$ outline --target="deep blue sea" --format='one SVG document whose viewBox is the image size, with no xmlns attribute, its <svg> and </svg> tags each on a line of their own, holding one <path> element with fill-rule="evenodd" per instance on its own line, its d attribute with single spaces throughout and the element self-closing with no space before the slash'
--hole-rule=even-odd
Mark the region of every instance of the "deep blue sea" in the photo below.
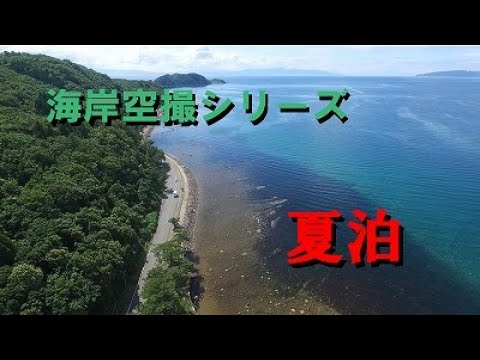
<svg viewBox="0 0 480 360">
<path fill-rule="evenodd" d="M 153 134 L 157 145 L 180 158 L 195 172 L 212 164 L 229 164 L 243 169 L 254 186 L 266 186 L 254 196 L 286 198 L 289 202 L 282 208 L 281 219 L 269 235 L 268 247 L 258 251 L 268 251 L 277 246 L 282 247 L 282 254 L 271 259 L 271 267 L 278 278 L 285 277 L 286 281 L 306 281 L 320 277 L 324 278 L 319 296 L 328 297 L 342 313 L 480 313 L 480 92 L 480 79 L 408 77 L 404 78 L 370 77 L 293 77 L 257 78 L 227 78 L 227 84 L 208 86 L 222 99 L 229 97 L 236 106 L 225 118 L 209 127 L 202 119 L 205 109 L 200 105 L 199 126 L 193 127 L 160 128 Z M 348 262 L 340 269 L 319 265 L 295 270 L 287 265 L 286 252 L 296 245 L 296 225 L 285 215 L 289 210 L 316 211 L 340 210 L 346 220 L 337 227 L 337 251 L 349 259 L 346 244 L 354 239 L 354 234 L 347 226 L 353 209 L 366 210 L 372 218 L 378 208 L 385 208 L 392 217 L 400 220 L 404 228 L 403 267 L 386 264 L 356 268 Z M 313 114 L 327 104 L 317 98 L 317 90 L 340 90 L 346 87 L 352 96 L 340 106 L 350 118 L 344 125 L 335 116 L 321 125 L 316 120 Z M 258 105 L 258 90 L 265 90 L 269 95 L 269 111 L 265 119 L 257 126 L 252 125 L 243 108 L 242 90 L 249 90 L 253 95 L 253 109 Z M 310 107 L 310 113 L 279 113 L 278 102 L 306 102 Z M 194 89 L 200 103 L 206 88 Z M 181 155 L 187 149 L 193 155 L 187 158 Z"/>
</svg>

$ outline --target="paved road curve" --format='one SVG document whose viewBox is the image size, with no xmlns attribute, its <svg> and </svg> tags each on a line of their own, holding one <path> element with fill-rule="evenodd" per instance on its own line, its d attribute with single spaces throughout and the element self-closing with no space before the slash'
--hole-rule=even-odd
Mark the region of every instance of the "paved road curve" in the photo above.
<svg viewBox="0 0 480 360">
<path fill-rule="evenodd" d="M 169 176 L 167 180 L 167 189 L 174 189 L 180 196 L 175 199 L 173 194 L 166 193 L 168 197 L 162 200 L 162 203 L 156 230 L 151 242 L 149 251 L 136 288 L 127 313 L 128 314 L 132 313 L 132 309 L 136 306 L 140 298 L 139 295 L 143 288 L 144 282 L 149 271 L 155 267 L 157 261 L 152 251 L 156 246 L 169 240 L 173 234 L 173 225 L 167 221 L 173 217 L 178 217 L 180 211 L 181 201 L 183 201 L 183 193 L 182 189 L 183 185 L 181 175 L 177 167 L 171 162 L 169 158 L 165 158 L 170 167 Z"/>
</svg>

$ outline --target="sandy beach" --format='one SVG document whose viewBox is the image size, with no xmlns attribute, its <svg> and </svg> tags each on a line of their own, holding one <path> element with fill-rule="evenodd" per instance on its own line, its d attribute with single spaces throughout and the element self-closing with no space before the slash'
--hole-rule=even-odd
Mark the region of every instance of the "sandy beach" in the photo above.
<svg viewBox="0 0 480 360">
<path fill-rule="evenodd" d="M 183 192 L 181 194 L 181 205 L 176 215 L 179 217 L 180 224 L 186 229 L 192 244 L 194 243 L 194 231 L 197 219 L 199 203 L 199 194 L 196 180 L 192 172 L 175 157 L 173 155 L 165 153 L 165 157 L 170 164 L 176 167 L 181 175 Z"/>
</svg>

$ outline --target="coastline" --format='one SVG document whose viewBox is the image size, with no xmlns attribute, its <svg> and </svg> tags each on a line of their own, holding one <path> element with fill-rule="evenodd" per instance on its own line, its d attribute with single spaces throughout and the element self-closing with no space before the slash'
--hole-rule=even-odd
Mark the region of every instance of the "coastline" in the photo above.
<svg viewBox="0 0 480 360">
<path fill-rule="evenodd" d="M 143 128 L 142 133 L 144 140 L 149 140 L 154 129 L 154 126 L 150 125 L 148 125 Z"/>
<path fill-rule="evenodd" d="M 197 181 L 193 173 L 180 161 L 174 156 L 164 152 L 166 162 L 173 168 L 174 166 L 181 178 L 181 186 L 179 206 L 176 208 L 174 217 L 178 217 L 180 225 L 186 230 L 189 239 L 188 243 L 187 256 L 198 266 L 198 258 L 194 251 L 195 245 L 195 229 L 198 217 L 199 199 L 199 194 Z M 190 290 L 190 297 L 198 314 L 200 295 L 202 291 L 201 278 L 197 270 L 192 276 Z M 146 126 L 142 132 L 145 142 L 149 140 L 154 130 L 154 126 Z"/>
<path fill-rule="evenodd" d="M 197 221 L 197 217 L 199 205 L 199 196 L 197 182 L 195 177 L 192 172 L 175 157 L 173 155 L 165 153 L 165 157 L 170 164 L 176 167 L 182 178 L 183 190 L 181 194 L 181 203 L 180 207 L 175 214 L 179 217 L 180 224 L 187 230 L 191 245 L 194 241 L 194 231 Z"/>
<path fill-rule="evenodd" d="M 182 178 L 182 190 L 180 203 L 181 203 L 180 207 L 176 212 L 176 216 L 178 216 L 180 224 L 186 229 L 192 244 L 194 243 L 194 231 L 197 221 L 197 217 L 199 205 L 199 195 L 197 181 L 193 173 L 173 155 L 163 152 L 168 163 L 176 167 Z M 151 125 L 147 125 L 142 131 L 144 139 L 149 141 L 155 127 Z"/>
<path fill-rule="evenodd" d="M 190 295 L 197 313 L 201 315 L 295 314 L 340 314 L 328 304 L 322 301 L 307 289 L 308 282 L 291 286 L 275 276 L 278 270 L 278 259 L 282 251 L 279 246 L 270 244 L 272 240 L 267 234 L 276 226 L 276 218 L 287 200 L 275 197 L 262 200 L 253 199 L 249 194 L 253 191 L 261 191 L 257 186 L 240 180 L 245 178 L 245 174 L 233 165 L 218 164 L 208 168 L 207 172 L 194 168 L 200 172 L 195 175 L 174 156 L 170 154 L 165 154 L 166 159 L 182 178 L 182 182 L 188 186 L 179 192 L 182 197 L 182 205 L 178 210 L 181 224 L 186 227 L 190 239 L 188 251 L 192 261 L 196 263 L 197 272 L 191 280 Z M 144 130 L 144 134 L 152 135 L 153 128 Z M 290 273 L 285 276 L 295 277 L 296 273 L 287 269 Z M 202 203 L 198 198 L 200 187 L 202 192 Z M 267 245 L 269 253 L 261 252 Z M 177 152 L 184 154 L 184 149 Z"/>
</svg>

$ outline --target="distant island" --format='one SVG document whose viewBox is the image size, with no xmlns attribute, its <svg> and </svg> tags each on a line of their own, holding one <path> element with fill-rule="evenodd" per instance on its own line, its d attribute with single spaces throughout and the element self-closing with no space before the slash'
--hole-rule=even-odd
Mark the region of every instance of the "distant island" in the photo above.
<svg viewBox="0 0 480 360">
<path fill-rule="evenodd" d="M 455 70 L 450 70 L 452 71 L 441 71 L 433 72 L 422 74 L 416 75 L 419 76 L 442 77 L 480 77 L 480 71 Z"/>
<path fill-rule="evenodd" d="M 176 73 L 174 74 L 168 74 L 161 76 L 154 80 L 154 82 L 166 88 L 189 87 L 201 87 L 206 86 L 212 84 L 221 84 L 225 83 L 225 81 L 218 79 L 209 80 L 203 76 L 195 73 L 181 74 Z"/>
<path fill-rule="evenodd" d="M 210 82 L 212 84 L 226 84 L 226 81 L 225 80 L 214 78 L 216 79 L 211 79 Z"/>
</svg>

